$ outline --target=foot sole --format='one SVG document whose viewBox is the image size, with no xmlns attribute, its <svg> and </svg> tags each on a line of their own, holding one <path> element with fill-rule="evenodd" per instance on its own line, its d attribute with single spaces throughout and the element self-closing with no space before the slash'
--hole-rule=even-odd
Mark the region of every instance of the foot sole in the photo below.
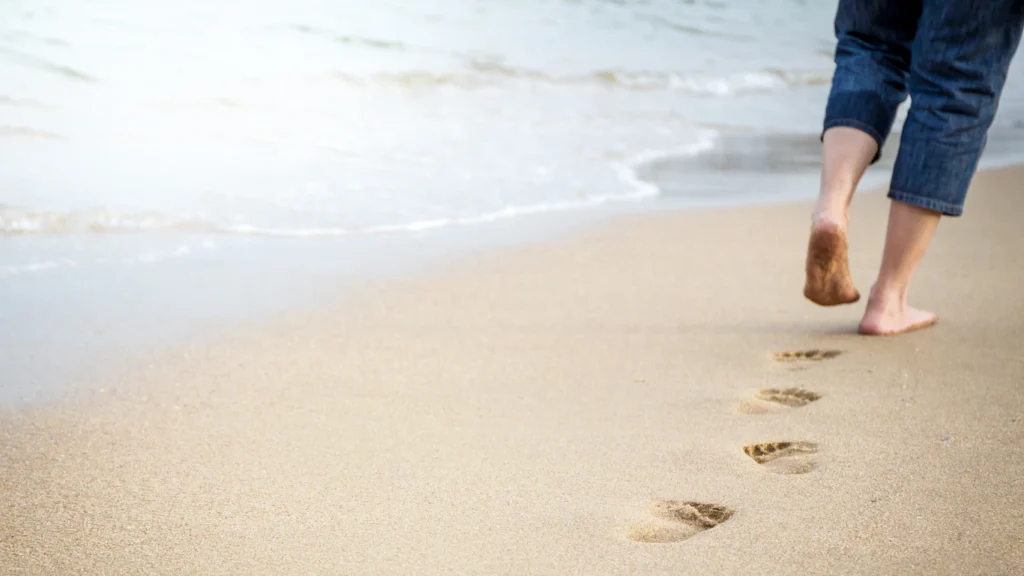
<svg viewBox="0 0 1024 576">
<path fill-rule="evenodd" d="M 833 306 L 856 303 L 860 298 L 860 294 L 852 285 L 848 268 L 848 249 L 845 236 L 837 226 L 816 226 L 812 231 L 809 243 L 806 265 L 806 281 L 803 293 L 807 299 L 821 306 Z"/>
</svg>

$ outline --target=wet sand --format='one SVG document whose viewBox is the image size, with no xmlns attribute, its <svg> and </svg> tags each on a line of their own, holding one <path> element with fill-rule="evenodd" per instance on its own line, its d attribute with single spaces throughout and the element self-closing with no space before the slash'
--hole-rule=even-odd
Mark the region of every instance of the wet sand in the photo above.
<svg viewBox="0 0 1024 576">
<path fill-rule="evenodd" d="M 115 367 L 81 399 L 3 413 L 0 423 L 0 574 L 779 574 L 1010 574 L 1024 572 L 1024 291 L 1021 167 L 979 175 L 962 220 L 945 220 L 912 290 L 912 301 L 941 315 L 937 327 L 896 338 L 866 338 L 854 333 L 864 303 L 836 309 L 817 308 L 800 295 L 809 220 L 807 203 L 635 216 L 574 235 L 568 240 L 502 251 L 409 279 L 384 281 L 334 309 L 285 316 L 217 334 L 214 344 L 171 350 Z M 880 258 L 887 208 L 885 196 L 873 193 L 854 200 L 850 265 L 859 289 L 866 294 Z"/>
</svg>

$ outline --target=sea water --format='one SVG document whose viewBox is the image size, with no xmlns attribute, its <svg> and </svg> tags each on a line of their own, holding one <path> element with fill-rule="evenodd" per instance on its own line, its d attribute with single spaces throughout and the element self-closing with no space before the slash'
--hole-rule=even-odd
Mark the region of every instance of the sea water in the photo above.
<svg viewBox="0 0 1024 576">
<path fill-rule="evenodd" d="M 77 366 L 99 353 L 172 332 L 193 320 L 277 306 L 336 277 L 398 271 L 482 245 L 499 245 L 547 223 L 561 228 L 615 211 L 801 198 L 814 195 L 821 119 L 832 71 L 834 1 L 786 0 L 441 0 L 437 2 L 333 0 L 177 0 L 168 4 L 119 0 L 7 0 L 0 5 L 0 324 L 0 389 L 30 389 L 21 379 L 62 358 Z M 1024 79 L 1014 66 L 990 145 L 991 161 L 1014 161 L 1024 154 Z"/>
</svg>

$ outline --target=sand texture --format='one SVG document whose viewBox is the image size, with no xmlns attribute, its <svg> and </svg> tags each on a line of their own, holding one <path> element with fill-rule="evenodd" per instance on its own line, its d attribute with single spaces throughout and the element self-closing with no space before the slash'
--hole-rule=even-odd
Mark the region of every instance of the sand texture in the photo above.
<svg viewBox="0 0 1024 576">
<path fill-rule="evenodd" d="M 828 309 L 816 307 L 801 296 L 810 204 L 665 213 L 621 219 L 554 242 L 477 257 L 417 278 L 387 281 L 331 310 L 298 313 L 230 331 L 209 345 L 173 350 L 119 367 L 82 400 L 7 412 L 0 420 L 0 575 L 224 575 L 473 574 L 487 575 L 884 574 L 1012 575 L 1024 573 L 1024 232 L 1024 169 L 979 174 L 963 219 L 945 220 L 912 288 L 912 301 L 941 315 L 937 327 L 896 338 L 865 338 L 854 333 L 864 304 Z M 851 269 L 859 290 L 866 295 L 880 259 L 888 201 L 876 193 L 855 198 L 850 243 Z"/>
</svg>

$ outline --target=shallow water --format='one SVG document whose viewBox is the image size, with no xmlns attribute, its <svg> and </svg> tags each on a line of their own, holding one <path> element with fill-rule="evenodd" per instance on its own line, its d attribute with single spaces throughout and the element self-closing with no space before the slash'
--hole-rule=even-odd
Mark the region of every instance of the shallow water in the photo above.
<svg viewBox="0 0 1024 576">
<path fill-rule="evenodd" d="M 429 4 L 412 2 L 183 0 L 161 5 L 120 0 L 9 0 L 0 5 L 0 317 L 7 326 L 0 363 L 8 374 L 38 372 L 41 356 L 78 354 L 86 364 L 101 349 L 117 349 L 202 319 L 289 306 L 331 278 L 406 269 L 435 258 L 550 232 L 614 211 L 807 197 L 814 192 L 817 137 L 831 72 L 833 2 L 710 0 L 628 2 L 597 0 L 449 0 Z M 1024 81 L 1016 65 L 1004 96 L 989 157 L 1006 162 L 1024 155 Z M 98 324 L 109 325 L 103 339 L 86 336 Z M 880 183 L 885 163 L 871 172 Z"/>
</svg>

